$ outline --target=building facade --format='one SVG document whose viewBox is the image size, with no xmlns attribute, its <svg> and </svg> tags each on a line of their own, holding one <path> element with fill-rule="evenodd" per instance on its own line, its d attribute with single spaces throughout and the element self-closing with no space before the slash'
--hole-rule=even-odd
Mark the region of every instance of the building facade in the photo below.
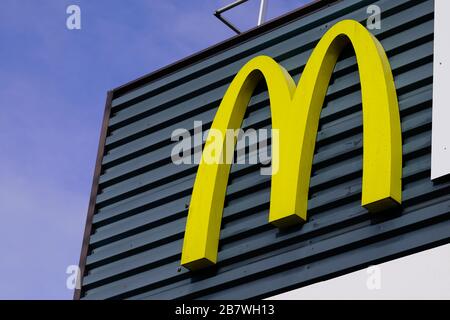
<svg viewBox="0 0 450 320">
<path fill-rule="evenodd" d="M 106 105 L 80 263 L 83 287 L 75 292 L 75 299 L 237 299 L 264 298 L 333 277 L 450 242 L 450 181 L 445 178 L 431 180 L 434 33 L 435 4 L 433 0 L 342 0 L 316 2 L 109 92 Z M 395 84 L 401 124 L 402 156 L 402 205 L 375 214 L 361 206 L 363 155 L 363 124 L 361 88 L 357 62 L 352 45 L 345 49 L 335 66 L 320 117 L 309 186 L 308 215 L 306 222 L 285 228 L 278 228 L 268 223 L 272 177 L 260 174 L 260 164 L 232 165 L 227 187 L 221 224 L 217 262 L 213 267 L 192 271 L 180 265 L 187 217 L 198 164 L 173 164 L 172 151 L 177 142 L 171 138 L 175 129 L 186 128 L 193 133 L 196 123 L 201 122 L 203 132 L 210 128 L 222 99 L 233 78 L 250 59 L 262 55 L 271 57 L 287 70 L 297 84 L 314 47 L 328 30 L 341 20 L 352 19 L 366 26 L 371 15 L 367 8 L 375 4 L 381 11 L 380 26 L 374 25 L 369 30 L 381 43 L 388 57 Z M 272 124 L 267 87 L 262 81 L 251 97 L 241 128 L 270 129 Z M 202 145 L 193 141 L 192 154 Z"/>
</svg>

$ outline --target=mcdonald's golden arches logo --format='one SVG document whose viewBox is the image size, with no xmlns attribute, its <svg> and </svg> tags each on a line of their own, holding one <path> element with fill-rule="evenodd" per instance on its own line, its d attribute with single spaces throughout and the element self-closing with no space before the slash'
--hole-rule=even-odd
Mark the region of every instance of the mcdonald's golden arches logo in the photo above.
<svg viewBox="0 0 450 320">
<path fill-rule="evenodd" d="M 362 205 L 371 212 L 377 212 L 401 204 L 402 147 L 399 111 L 394 81 L 388 59 L 380 42 L 361 24 L 352 20 L 344 20 L 333 26 L 322 38 L 310 56 L 297 86 L 287 71 L 268 56 L 259 56 L 246 63 L 234 78 L 225 94 L 210 128 L 226 136 L 226 129 L 240 129 L 250 98 L 257 84 L 263 80 L 267 83 L 272 119 L 272 128 L 279 131 L 278 143 L 272 142 L 272 165 L 279 169 L 272 173 L 269 218 L 269 222 L 280 228 L 306 221 L 309 183 L 320 114 L 334 67 L 341 52 L 348 45 L 352 45 L 356 55 L 361 82 L 363 117 L 363 156 Z M 230 167 L 230 163 L 209 163 L 201 160 L 197 173 L 190 204 L 184 239 L 181 264 L 191 270 L 199 269 L 216 263 L 222 216 Z M 224 140 L 219 151 L 226 157 L 226 140 Z M 207 139 L 204 149 L 208 148 L 211 139 Z"/>
</svg>

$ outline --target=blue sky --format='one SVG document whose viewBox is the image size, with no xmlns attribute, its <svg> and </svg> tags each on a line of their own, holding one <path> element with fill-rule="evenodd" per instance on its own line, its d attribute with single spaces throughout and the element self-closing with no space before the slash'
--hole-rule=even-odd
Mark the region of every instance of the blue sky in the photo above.
<svg viewBox="0 0 450 320">
<path fill-rule="evenodd" d="M 0 213 L 2 220 L 0 224 L 0 299 L 72 299 L 73 292 L 66 288 L 66 267 L 78 263 L 98 142 L 106 91 L 235 35 L 212 15 L 214 10 L 232 2 L 232 0 L 129 0 L 2 0 L 0 14 L 1 65 L 0 78 Z M 226 15 L 243 30 L 256 25 L 259 0 L 251 0 L 243 6 Z M 269 18 L 273 18 L 303 5 L 308 0 L 270 0 L 268 11 Z M 80 5 L 82 30 L 70 30 L 66 29 L 67 7 L 73 4 Z"/>
</svg>

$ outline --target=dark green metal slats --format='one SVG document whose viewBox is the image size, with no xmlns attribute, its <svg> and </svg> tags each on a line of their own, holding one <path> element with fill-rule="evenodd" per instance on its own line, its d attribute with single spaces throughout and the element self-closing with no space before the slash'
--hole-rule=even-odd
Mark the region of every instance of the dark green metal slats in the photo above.
<svg viewBox="0 0 450 320">
<path fill-rule="evenodd" d="M 215 54 L 196 63 L 113 98 L 96 204 L 81 298 L 92 299 L 124 298 L 131 299 L 218 298 L 243 298 L 264 297 L 446 242 L 450 240 L 450 182 L 434 183 L 430 181 L 431 122 L 434 2 L 430 1 L 389 0 L 371 1 L 344 0 Z M 179 266 L 187 210 L 196 170 L 196 165 L 175 165 L 171 163 L 171 132 L 177 128 L 193 128 L 194 120 L 203 121 L 204 130 L 208 129 L 227 86 L 242 65 L 252 57 L 263 54 L 273 57 L 287 69 L 297 80 L 314 46 L 330 26 L 343 19 L 350 18 L 366 23 L 368 4 L 378 4 L 382 11 L 381 30 L 372 30 L 387 51 L 395 78 L 401 113 L 403 140 L 403 211 L 370 216 L 360 205 L 362 165 L 362 124 L 360 87 L 355 58 L 350 50 L 338 61 L 321 116 L 310 189 L 309 219 L 306 224 L 282 232 L 267 223 L 271 177 L 259 175 L 259 167 L 255 165 L 233 166 L 228 188 L 222 228 L 217 268 L 195 275 Z M 263 88 L 252 97 L 243 127 L 271 128 L 267 95 Z"/>
</svg>

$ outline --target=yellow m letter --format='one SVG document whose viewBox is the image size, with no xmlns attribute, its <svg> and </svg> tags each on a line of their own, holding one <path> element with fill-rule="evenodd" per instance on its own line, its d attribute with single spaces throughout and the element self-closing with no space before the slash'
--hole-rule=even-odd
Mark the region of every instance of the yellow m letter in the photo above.
<svg viewBox="0 0 450 320">
<path fill-rule="evenodd" d="M 271 196 L 269 221 L 279 228 L 306 221 L 309 183 L 320 114 L 331 76 L 339 56 L 345 46 L 351 44 L 355 50 L 361 83 L 362 95 L 364 136 L 362 198 L 362 205 L 371 212 L 383 210 L 401 203 L 402 150 L 400 120 L 395 86 L 387 57 L 379 41 L 356 21 L 346 20 L 336 24 L 322 38 L 308 60 L 297 87 L 288 72 L 269 57 L 262 56 L 252 59 L 238 73 L 230 85 L 219 107 L 211 128 L 225 136 L 227 129 L 237 129 L 241 126 L 248 103 L 256 86 L 261 79 L 266 81 L 269 95 L 273 129 L 279 129 L 279 143 L 272 145 L 272 162 L 279 169 L 272 176 Z M 189 269 L 194 270 L 216 263 L 222 215 L 230 167 L 227 163 L 207 163 L 203 160 L 199 166 L 191 199 L 185 234 L 181 263 Z M 218 151 L 226 158 L 226 138 Z M 204 148 L 209 148 L 209 138 Z"/>
</svg>

